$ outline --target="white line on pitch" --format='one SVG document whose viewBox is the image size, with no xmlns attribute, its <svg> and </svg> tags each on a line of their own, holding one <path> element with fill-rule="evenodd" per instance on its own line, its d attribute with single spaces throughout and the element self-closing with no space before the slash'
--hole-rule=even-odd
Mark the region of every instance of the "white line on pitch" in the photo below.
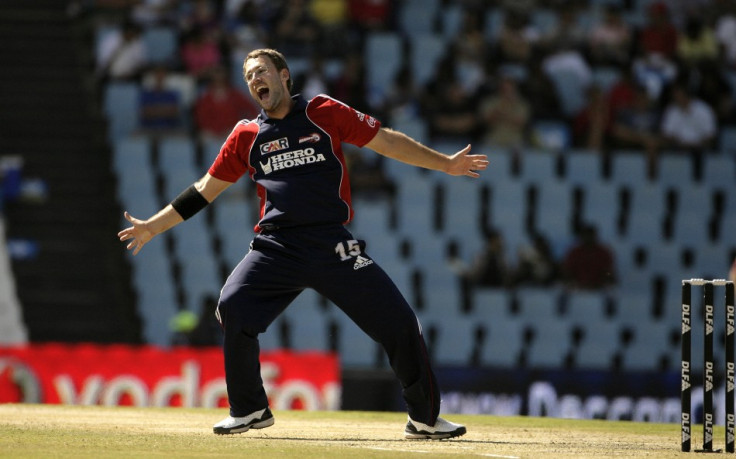
<svg viewBox="0 0 736 459">
<path fill-rule="evenodd" d="M 385 451 L 403 452 L 414 453 L 436 453 L 436 451 L 419 450 L 405 449 L 385 448 L 381 447 L 366 447 L 365 449 Z M 509 459 L 521 459 L 517 456 L 513 456 L 481 453 L 474 453 L 473 455 L 485 457 L 489 457 Z"/>
</svg>

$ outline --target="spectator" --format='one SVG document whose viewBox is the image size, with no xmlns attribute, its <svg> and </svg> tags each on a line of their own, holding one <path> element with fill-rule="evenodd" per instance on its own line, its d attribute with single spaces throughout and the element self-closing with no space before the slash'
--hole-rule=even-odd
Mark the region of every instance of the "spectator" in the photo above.
<svg viewBox="0 0 736 459">
<path fill-rule="evenodd" d="M 461 280 L 466 287 L 498 287 L 507 286 L 509 279 L 509 266 L 506 257 L 504 240 L 502 234 L 496 230 L 492 230 L 487 234 L 484 247 L 468 267 L 464 261 L 457 257 L 451 257 L 449 261 L 451 268 L 459 275 Z"/>
<path fill-rule="evenodd" d="M 541 61 L 534 60 L 530 63 L 528 76 L 520 84 L 520 89 L 526 100 L 531 102 L 530 106 L 532 113 L 532 119 L 552 119 L 560 117 L 561 107 L 557 92 L 553 82 L 548 75 L 544 72 Z"/>
<path fill-rule="evenodd" d="M 479 89 L 485 78 L 485 67 L 489 50 L 483 27 L 482 16 L 477 10 L 467 9 L 463 11 L 462 24 L 457 35 L 453 40 L 450 49 L 454 52 L 457 63 L 457 74 L 460 79 L 465 90 L 472 93 Z"/>
<path fill-rule="evenodd" d="M 541 37 L 539 32 L 534 26 L 530 24 L 528 13 L 512 9 L 506 11 L 504 21 L 498 36 L 498 51 L 500 62 L 507 62 L 526 63 L 531 60 L 536 45 Z"/>
<path fill-rule="evenodd" d="M 331 88 L 331 93 L 336 99 L 340 100 L 362 112 L 366 113 L 370 111 L 366 97 L 366 86 L 364 62 L 363 57 L 361 53 L 352 53 L 346 57 L 343 65 L 341 74 L 335 79 L 330 82 Z"/>
<path fill-rule="evenodd" d="M 590 55 L 594 63 L 600 65 L 626 65 L 629 60 L 629 53 L 632 42 L 632 31 L 630 25 L 623 20 L 621 12 L 617 6 L 609 5 L 606 10 L 603 21 L 593 26 L 589 37 Z"/>
<path fill-rule="evenodd" d="M 142 133 L 155 136 L 164 134 L 175 134 L 184 132 L 181 94 L 177 91 L 166 87 L 166 80 L 169 73 L 167 67 L 158 64 L 152 71 L 152 77 L 150 86 L 144 85 L 140 91 L 139 106 L 139 123 Z"/>
<path fill-rule="evenodd" d="M 594 225 L 586 225 L 581 229 L 579 241 L 565 254 L 563 265 L 563 276 L 570 287 L 580 289 L 600 289 L 614 284 L 616 280 L 613 253 L 610 248 L 598 240 L 597 229 Z"/>
<path fill-rule="evenodd" d="M 221 64 L 222 57 L 217 42 L 200 28 L 194 28 L 184 40 L 181 50 L 181 57 L 186 71 L 200 82 L 206 80 L 213 69 Z"/>
<path fill-rule="evenodd" d="M 578 20 L 578 10 L 576 6 L 570 5 L 566 5 L 561 8 L 558 22 L 544 35 L 540 38 L 540 46 L 546 54 L 556 52 L 563 49 L 585 49 L 587 45 L 586 31 L 580 24 Z"/>
<path fill-rule="evenodd" d="M 678 40 L 678 31 L 670 19 L 668 7 L 662 2 L 651 3 L 648 9 L 648 20 L 640 33 L 638 41 L 639 51 L 645 56 L 653 54 L 660 55 L 670 60 L 675 58 Z"/>
<path fill-rule="evenodd" d="M 718 125 L 731 124 L 736 123 L 736 97 L 732 96 L 734 90 L 725 77 L 721 67 L 717 61 L 702 61 L 696 68 L 691 68 L 689 74 L 689 86 L 693 88 L 698 97 L 714 109 L 718 121 Z"/>
<path fill-rule="evenodd" d="M 469 94 L 463 87 L 456 77 L 456 69 L 454 56 L 450 54 L 438 64 L 436 75 L 424 89 L 421 96 L 423 114 L 427 120 L 431 137 L 435 139 L 469 138 L 474 139 L 478 136 L 480 126 L 479 119 L 476 113 L 476 101 L 473 94 Z"/>
<path fill-rule="evenodd" d="M 683 85 L 677 84 L 671 89 L 671 100 L 665 108 L 661 127 L 661 131 L 669 147 L 688 151 L 698 154 L 713 146 L 717 132 L 716 118 L 713 109 L 702 100 L 692 95 Z"/>
<path fill-rule="evenodd" d="M 301 89 L 301 93 L 305 98 L 310 99 L 319 94 L 326 94 L 328 91 L 328 84 L 324 69 L 324 62 L 321 54 L 317 54 L 311 57 L 309 70 L 295 79 L 295 86 Z"/>
<path fill-rule="evenodd" d="M 393 84 L 387 90 L 383 105 L 380 111 L 393 122 L 402 120 L 413 119 L 418 115 L 420 106 L 420 95 L 415 85 L 411 66 L 405 65 L 399 70 L 394 78 Z"/>
<path fill-rule="evenodd" d="M 119 32 L 110 33 L 102 40 L 98 53 L 98 61 L 97 74 L 102 81 L 113 80 L 133 80 L 139 78 L 147 62 L 146 49 L 143 41 L 141 28 L 133 22 L 126 21 Z"/>
<path fill-rule="evenodd" d="M 518 256 L 519 262 L 514 275 L 514 284 L 524 284 L 546 286 L 552 285 L 558 280 L 559 272 L 558 262 L 555 258 L 548 241 L 543 235 L 537 233 L 532 236 L 532 244 L 521 248 Z"/>
<path fill-rule="evenodd" d="M 598 85 L 593 85 L 588 88 L 586 100 L 586 105 L 578 112 L 573 121 L 573 143 L 579 147 L 590 149 L 599 152 L 603 152 L 603 148 L 607 145 L 607 140 L 611 125 L 610 111 L 607 98 L 602 89 Z"/>
<path fill-rule="evenodd" d="M 309 9 L 311 16 L 316 20 L 319 25 L 319 40 L 320 54 L 329 57 L 340 57 L 346 55 L 351 48 L 351 37 L 347 30 L 349 6 L 347 0 L 310 0 Z"/>
<path fill-rule="evenodd" d="M 632 70 L 636 82 L 645 85 L 651 98 L 659 101 L 664 94 L 665 88 L 674 81 L 678 74 L 678 69 L 674 63 L 661 54 L 653 53 L 654 54 L 640 55 L 635 58 L 632 64 Z"/>
<path fill-rule="evenodd" d="M 521 148 L 526 144 L 525 137 L 531 114 L 530 106 L 519 92 L 516 81 L 508 76 L 500 76 L 497 93 L 482 101 L 480 109 L 481 116 L 486 127 L 485 131 L 484 142 L 489 145 L 510 148 Z"/>
<path fill-rule="evenodd" d="M 306 0 L 287 0 L 279 10 L 276 16 L 278 19 L 275 25 L 274 31 L 274 46 L 282 51 L 285 55 L 306 56 L 312 56 L 317 50 L 315 45 L 319 37 L 319 25 L 309 12 Z"/>
<path fill-rule="evenodd" d="M 715 27 L 715 34 L 719 44 L 723 64 L 732 69 L 736 69 L 736 5 L 732 2 L 727 0 L 720 2 L 724 8 L 723 14 L 718 17 Z"/>
<path fill-rule="evenodd" d="M 707 26 L 702 19 L 696 16 L 689 17 L 684 30 L 678 35 L 677 55 L 678 59 L 688 67 L 694 67 L 705 61 L 714 61 L 718 60 L 719 50 L 717 39 L 712 28 Z"/>
<path fill-rule="evenodd" d="M 218 67 L 212 71 L 209 85 L 195 103 L 195 118 L 197 126 L 201 135 L 222 139 L 230 132 L 237 121 L 244 119 L 253 119 L 258 115 L 259 109 L 253 103 L 251 98 L 232 86 L 226 68 Z"/>
<path fill-rule="evenodd" d="M 626 66 L 620 77 L 610 88 L 608 92 L 608 102 L 611 113 L 611 119 L 616 119 L 620 110 L 629 109 L 634 102 L 635 97 L 638 84 L 631 66 Z"/>
<path fill-rule="evenodd" d="M 350 20 L 357 28 L 361 34 L 371 31 L 376 31 L 388 29 L 392 28 L 392 16 L 393 12 L 391 0 L 349 0 L 349 16 Z"/>
<path fill-rule="evenodd" d="M 656 104 L 649 96 L 645 88 L 641 86 L 636 86 L 634 98 L 632 103 L 611 114 L 615 117 L 612 121 L 611 133 L 612 143 L 615 148 L 630 149 L 643 149 L 648 156 L 650 170 L 653 170 L 662 141 L 658 133 L 660 122 L 660 116 Z"/>
</svg>

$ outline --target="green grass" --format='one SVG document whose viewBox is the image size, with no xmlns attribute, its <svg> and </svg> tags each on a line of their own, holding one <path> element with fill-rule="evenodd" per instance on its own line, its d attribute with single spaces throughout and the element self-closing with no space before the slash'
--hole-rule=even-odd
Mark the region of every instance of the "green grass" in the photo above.
<svg viewBox="0 0 736 459">
<path fill-rule="evenodd" d="M 404 413 L 366 412 L 323 412 L 275 411 L 276 423 L 273 427 L 230 436 L 217 436 L 212 433 L 212 425 L 228 414 L 223 410 L 168 408 L 132 408 L 47 405 L 0 405 L 0 458 L 208 458 L 243 457 L 266 458 L 296 457 L 305 458 L 487 457 L 687 457 L 679 449 L 679 426 L 672 424 L 568 420 L 545 418 L 448 415 L 448 419 L 466 424 L 469 430 L 467 436 L 447 441 L 410 441 L 403 438 Z M 723 428 L 716 427 L 715 448 L 723 447 Z M 693 448 L 699 448 L 700 433 L 696 427 Z"/>
</svg>

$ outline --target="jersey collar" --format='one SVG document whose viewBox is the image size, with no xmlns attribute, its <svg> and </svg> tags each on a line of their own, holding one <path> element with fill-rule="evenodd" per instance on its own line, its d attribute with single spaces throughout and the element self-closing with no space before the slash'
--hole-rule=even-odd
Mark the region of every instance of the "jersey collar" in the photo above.
<svg viewBox="0 0 736 459">
<path fill-rule="evenodd" d="M 290 117 L 293 113 L 305 112 L 308 101 L 302 97 L 301 94 L 296 94 L 291 97 L 295 102 L 295 103 L 291 110 L 283 119 Z M 276 119 L 272 120 L 266 113 L 262 108 L 259 117 L 262 122 L 268 122 L 272 123 L 280 119 Z"/>
</svg>

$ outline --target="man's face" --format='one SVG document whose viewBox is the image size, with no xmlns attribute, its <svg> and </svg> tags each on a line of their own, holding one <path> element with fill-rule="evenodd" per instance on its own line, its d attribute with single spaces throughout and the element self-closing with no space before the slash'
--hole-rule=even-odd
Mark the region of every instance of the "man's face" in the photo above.
<svg viewBox="0 0 736 459">
<path fill-rule="evenodd" d="M 249 89 L 250 94 L 259 105 L 267 112 L 276 110 L 288 97 L 288 93 L 285 84 L 287 73 L 286 69 L 279 72 L 269 58 L 265 56 L 259 56 L 259 57 L 247 60 L 245 64 L 244 73 L 244 77 Z"/>
</svg>

